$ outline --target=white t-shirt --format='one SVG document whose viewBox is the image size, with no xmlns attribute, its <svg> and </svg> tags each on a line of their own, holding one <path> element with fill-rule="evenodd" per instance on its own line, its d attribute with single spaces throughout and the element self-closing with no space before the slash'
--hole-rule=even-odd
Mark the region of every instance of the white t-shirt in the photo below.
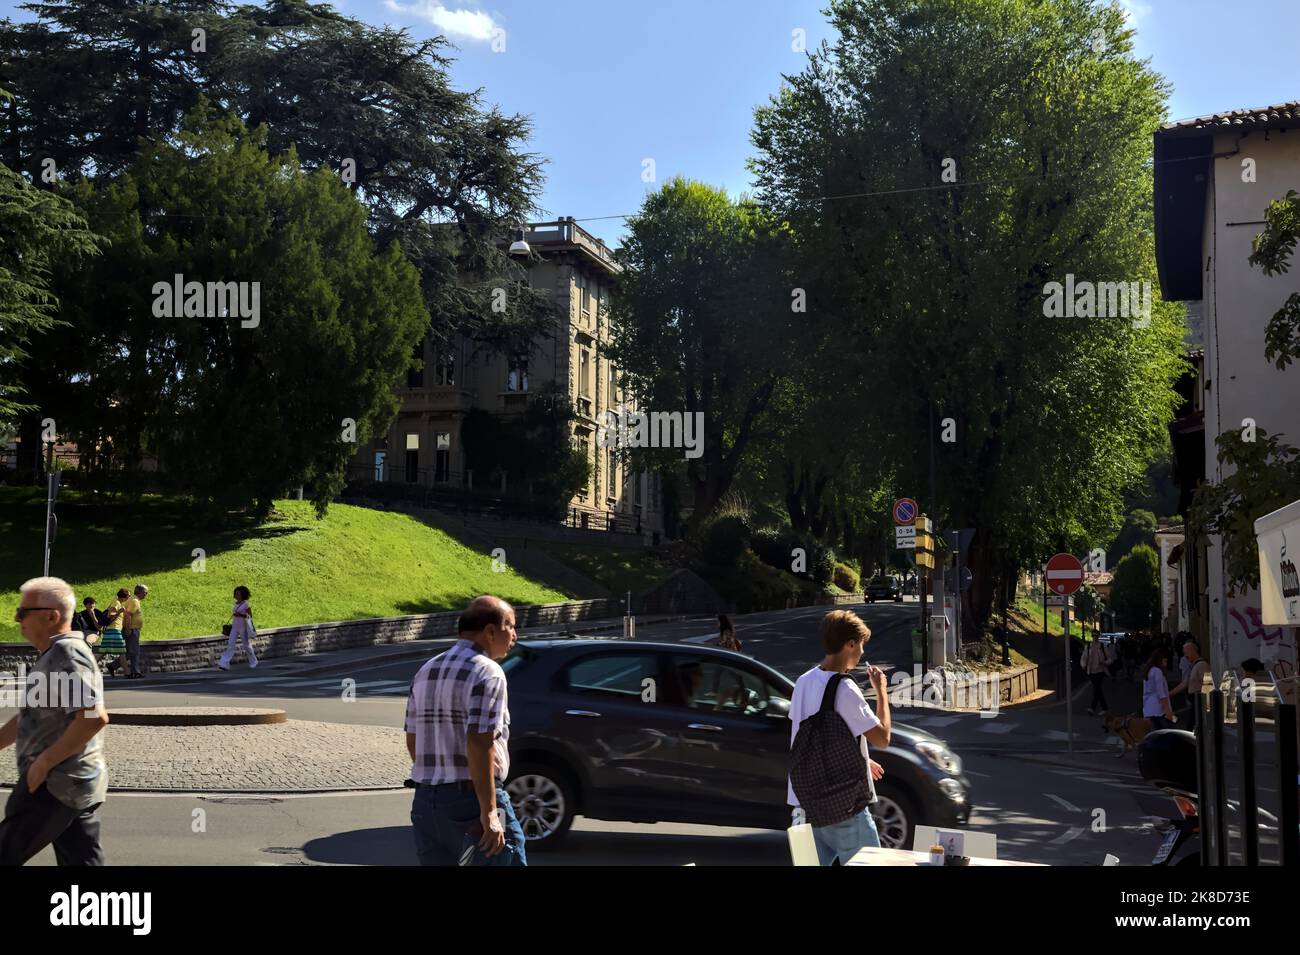
<svg viewBox="0 0 1300 955">
<path fill-rule="evenodd" d="M 842 680 L 836 693 L 835 710 L 845 721 L 853 735 L 858 736 L 864 761 L 869 758 L 867 740 L 862 734 L 880 725 L 880 721 L 870 708 L 859 686 L 851 675 Z M 827 685 L 834 673 L 822 669 L 818 666 L 811 669 L 799 677 L 796 683 L 788 714 L 792 724 L 791 737 L 792 746 L 801 721 L 819 712 Z M 787 802 L 791 807 L 800 805 L 788 780 Z M 874 800 L 874 783 L 872 783 L 872 794 Z"/>
<path fill-rule="evenodd" d="M 1166 714 L 1160 701 L 1169 697 L 1168 685 L 1163 671 L 1159 666 L 1152 666 L 1143 684 L 1143 717 L 1162 717 Z"/>
<path fill-rule="evenodd" d="M 236 616 L 241 612 L 245 614 L 250 613 L 250 607 L 248 601 L 239 601 L 234 604 L 232 611 L 231 626 L 231 637 L 252 636 L 252 630 L 249 626 L 250 620 L 248 616 Z"/>
</svg>

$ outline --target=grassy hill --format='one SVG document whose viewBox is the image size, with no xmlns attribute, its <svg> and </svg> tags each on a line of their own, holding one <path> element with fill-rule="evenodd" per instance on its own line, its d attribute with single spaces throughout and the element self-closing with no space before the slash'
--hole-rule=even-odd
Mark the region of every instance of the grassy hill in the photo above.
<svg viewBox="0 0 1300 955">
<path fill-rule="evenodd" d="M 204 529 L 173 502 L 152 497 L 138 505 L 98 504 L 71 494 L 57 506 L 60 525 L 51 560 L 51 573 L 72 582 L 78 597 L 94 596 L 102 608 L 111 602 L 117 589 L 143 582 L 151 589 L 144 607 L 144 639 L 166 639 L 217 633 L 229 619 L 232 589 L 239 583 L 250 587 L 255 619 L 261 628 L 316 622 L 460 609 L 472 596 L 489 591 L 517 604 L 557 602 L 565 596 L 509 570 L 494 573 L 490 557 L 470 550 L 441 532 L 405 515 L 335 504 L 322 522 L 315 519 L 311 502 L 277 501 L 272 518 L 260 524 Z M 39 489 L 0 487 L 0 641 L 21 640 L 12 612 L 18 603 L 18 585 L 42 571 L 44 495 Z M 194 550 L 202 548 L 204 564 L 198 564 Z"/>
</svg>

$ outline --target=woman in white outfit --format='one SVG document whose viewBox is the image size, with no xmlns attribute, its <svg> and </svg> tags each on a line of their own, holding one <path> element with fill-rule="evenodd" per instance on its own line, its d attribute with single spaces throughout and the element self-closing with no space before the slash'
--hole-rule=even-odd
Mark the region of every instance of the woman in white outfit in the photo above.
<svg viewBox="0 0 1300 955">
<path fill-rule="evenodd" d="M 221 670 L 228 670 L 235 655 L 238 641 L 242 641 L 245 654 L 250 668 L 256 668 L 258 662 L 251 640 L 255 633 L 249 599 L 251 595 L 248 588 L 242 585 L 235 588 L 233 594 L 235 602 L 232 612 L 228 647 L 217 663 Z"/>
</svg>

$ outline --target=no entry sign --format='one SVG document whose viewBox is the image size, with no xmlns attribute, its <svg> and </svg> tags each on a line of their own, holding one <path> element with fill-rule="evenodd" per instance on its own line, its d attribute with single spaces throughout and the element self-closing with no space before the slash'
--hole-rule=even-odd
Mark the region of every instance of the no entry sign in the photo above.
<svg viewBox="0 0 1300 955">
<path fill-rule="evenodd" d="M 1046 565 L 1046 583 L 1048 590 L 1057 595 L 1062 596 L 1073 595 L 1083 584 L 1083 566 L 1080 560 L 1071 554 L 1059 553 L 1050 558 Z"/>
</svg>

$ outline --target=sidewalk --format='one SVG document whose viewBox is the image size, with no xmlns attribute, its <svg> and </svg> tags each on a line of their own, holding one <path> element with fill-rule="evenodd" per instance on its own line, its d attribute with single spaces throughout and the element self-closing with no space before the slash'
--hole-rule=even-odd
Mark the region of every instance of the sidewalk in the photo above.
<svg viewBox="0 0 1300 955">
<path fill-rule="evenodd" d="M 313 653 L 265 660 L 257 669 L 258 674 L 289 677 L 321 675 L 344 672 L 410 659 L 428 658 L 440 652 L 456 640 L 452 637 L 432 639 Z M 127 683 L 111 678 L 106 681 L 106 687 L 113 688 L 147 689 L 152 684 L 201 683 L 210 680 L 230 680 L 234 671 L 223 671 L 214 667 L 201 670 L 148 674 L 144 680 Z M 622 617 L 590 621 L 569 627 L 551 625 L 520 630 L 519 639 L 539 639 L 566 634 L 583 635 L 619 635 L 622 631 Z M 638 626 L 695 619 L 694 615 L 638 618 Z M 241 665 L 239 673 L 247 669 Z"/>
</svg>

